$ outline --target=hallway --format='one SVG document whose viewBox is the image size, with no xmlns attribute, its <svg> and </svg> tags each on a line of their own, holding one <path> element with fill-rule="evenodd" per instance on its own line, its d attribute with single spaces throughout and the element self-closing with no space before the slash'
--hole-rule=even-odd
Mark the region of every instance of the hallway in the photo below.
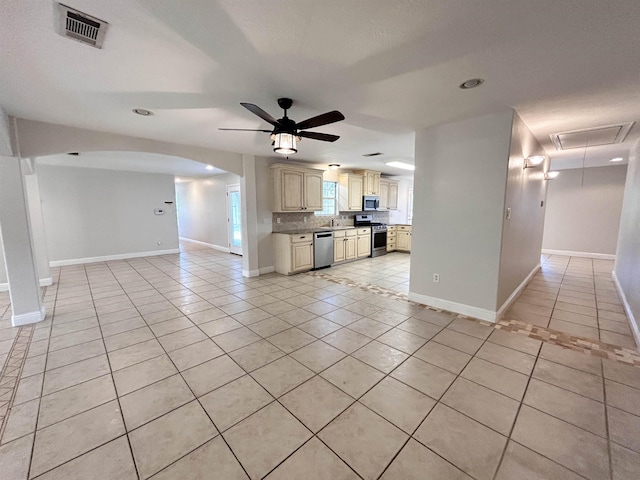
<svg viewBox="0 0 640 480">
<path fill-rule="evenodd" d="M 335 269 L 288 277 L 275 274 L 243 279 L 241 258 L 189 245 L 179 254 L 58 268 L 43 298 L 52 318 L 34 326 L 11 329 L 7 309 L 0 323 L 0 345 L 12 344 L 0 381 L 0 472 L 12 479 L 258 478 L 405 479 L 416 478 L 481 479 L 547 478 L 632 479 L 640 477 L 640 355 L 629 349 L 598 349 L 602 342 L 623 336 L 616 298 L 604 262 L 551 256 L 502 324 L 496 326 L 432 310 L 338 277 L 328 278 Z M 582 353 L 559 347 L 558 338 L 544 337 L 545 327 L 588 333 L 594 344 L 574 340 L 570 347 L 588 352 Z M 374 270 L 372 264 L 353 267 Z"/>
</svg>

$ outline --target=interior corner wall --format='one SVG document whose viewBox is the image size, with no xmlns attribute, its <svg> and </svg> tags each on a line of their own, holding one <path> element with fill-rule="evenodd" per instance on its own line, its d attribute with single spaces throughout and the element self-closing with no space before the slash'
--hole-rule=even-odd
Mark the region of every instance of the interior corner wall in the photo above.
<svg viewBox="0 0 640 480">
<path fill-rule="evenodd" d="M 509 110 L 444 125 L 435 126 L 416 132 L 414 184 L 420 187 L 414 189 L 414 211 L 412 235 L 410 298 L 447 309 L 478 316 L 496 311 L 504 204 L 513 110 Z M 439 274 L 439 283 L 432 282 L 433 274 Z"/>
<path fill-rule="evenodd" d="M 576 252 L 587 254 L 615 254 L 616 250 L 627 170 L 627 165 L 610 165 L 612 166 L 562 170 L 559 176 L 548 184 L 547 209 L 544 229 L 543 246 L 545 250 Z"/>
<path fill-rule="evenodd" d="M 38 173 L 49 256 L 51 262 L 68 262 L 105 257 L 152 253 L 158 251 L 175 250 L 179 248 L 175 202 L 174 176 L 170 175 L 84 168 L 38 165 Z M 154 209 L 164 209 L 165 215 L 154 215 Z"/>
<path fill-rule="evenodd" d="M 624 301 L 627 314 L 631 322 L 637 343 L 640 348 L 640 220 L 640 141 L 637 141 L 630 155 L 621 213 L 620 224 L 614 269 L 614 279 Z"/>
<path fill-rule="evenodd" d="M 226 185 L 240 184 L 240 177 L 233 172 L 185 183 L 176 183 L 176 194 L 178 213 L 178 225 L 180 237 L 206 243 L 224 251 L 228 251 L 227 211 L 226 200 Z"/>
<path fill-rule="evenodd" d="M 539 267 L 544 225 L 546 189 L 549 182 L 545 181 L 543 172 L 548 166 L 548 159 L 540 167 L 524 169 L 524 158 L 536 155 L 545 155 L 544 150 L 520 117 L 516 114 L 513 121 L 505 200 L 505 212 L 503 225 L 497 305 L 498 309 L 502 307 L 518 289 Z M 510 209 L 510 218 L 506 218 L 506 209 Z"/>
</svg>

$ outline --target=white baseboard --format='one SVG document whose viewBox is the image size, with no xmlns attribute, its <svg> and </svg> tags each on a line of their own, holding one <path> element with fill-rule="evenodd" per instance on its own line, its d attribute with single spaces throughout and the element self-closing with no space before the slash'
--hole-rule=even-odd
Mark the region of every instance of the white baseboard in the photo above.
<svg viewBox="0 0 640 480">
<path fill-rule="evenodd" d="M 58 267 L 83 264 L 101 262 L 134 258 L 181 253 L 179 249 L 168 249 L 166 250 L 161 250 L 142 252 L 135 252 L 124 254 L 120 254 L 103 256 L 64 260 L 50 261 L 50 267 Z"/>
<path fill-rule="evenodd" d="M 243 268 L 242 272 L 242 276 L 246 278 L 250 278 L 259 276 L 260 275 L 260 271 L 259 269 L 253 270 L 244 270 Z"/>
<path fill-rule="evenodd" d="M 179 237 L 180 240 L 183 241 L 209 247 L 210 248 L 226 253 L 230 253 L 230 249 L 226 247 L 221 246 L 200 241 L 184 237 Z"/>
<path fill-rule="evenodd" d="M 275 272 L 275 267 L 273 266 L 269 266 L 267 267 L 261 267 L 259 270 L 259 274 L 261 275 L 270 273 Z"/>
<path fill-rule="evenodd" d="M 46 313 L 45 307 L 43 305 L 40 310 L 17 315 L 12 315 L 12 324 L 14 327 L 26 325 L 36 323 L 41 321 L 45 319 Z"/>
<path fill-rule="evenodd" d="M 495 323 L 497 316 L 497 312 L 472 306 L 425 295 L 409 292 L 408 298 L 411 301 L 438 308 L 460 314 Z"/>
<path fill-rule="evenodd" d="M 531 280 L 541 268 L 541 264 L 537 264 L 532 270 L 523 281 L 513 292 L 498 310 L 496 314 L 496 321 L 498 321 L 502 318 L 504 314 L 519 296 L 526 287 Z"/>
<path fill-rule="evenodd" d="M 600 259 L 611 260 L 615 260 L 615 254 L 608 254 L 587 252 L 569 251 L 562 250 L 558 250 L 542 249 L 541 253 L 546 254 L 555 255 L 568 256 L 588 258 Z"/>
<path fill-rule="evenodd" d="M 614 284 L 623 303 L 626 314 L 629 320 L 630 326 L 633 333 L 636 344 L 640 350 L 640 329 L 629 304 L 626 298 L 625 293 L 620 283 L 614 270 L 612 273 L 612 277 Z"/>
<path fill-rule="evenodd" d="M 53 281 L 52 277 L 47 277 L 49 278 L 43 278 L 39 280 L 39 284 L 41 287 L 53 285 Z M 0 283 L 0 292 L 9 291 L 9 284 L 7 283 Z"/>
</svg>

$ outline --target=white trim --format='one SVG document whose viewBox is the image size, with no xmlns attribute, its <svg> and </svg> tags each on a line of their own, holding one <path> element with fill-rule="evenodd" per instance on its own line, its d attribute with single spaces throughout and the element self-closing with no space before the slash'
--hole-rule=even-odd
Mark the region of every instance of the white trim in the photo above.
<svg viewBox="0 0 640 480">
<path fill-rule="evenodd" d="M 426 305 L 431 306 L 452 312 L 491 322 L 496 322 L 496 312 L 490 310 L 450 301 L 438 298 L 410 292 L 408 296 L 409 300 Z"/>
<path fill-rule="evenodd" d="M 259 270 L 259 274 L 261 275 L 270 273 L 275 272 L 275 267 L 273 266 L 269 266 L 267 267 L 261 267 Z"/>
<path fill-rule="evenodd" d="M 626 298 L 625 294 L 614 270 L 612 273 L 612 277 L 615 286 L 622 301 L 624 306 L 625 312 L 629 320 L 630 326 L 634 336 L 636 344 L 640 350 L 640 328 L 636 320 L 629 304 Z"/>
<path fill-rule="evenodd" d="M 88 257 L 76 259 L 59 260 L 55 261 L 50 261 L 50 267 L 57 267 L 82 264 L 127 259 L 141 257 L 155 256 L 180 253 L 180 249 L 169 249 L 165 250 L 159 250 L 155 251 L 139 252 L 93 257 Z"/>
<path fill-rule="evenodd" d="M 49 278 L 43 278 L 39 280 L 39 284 L 41 287 L 53 285 L 53 281 L 52 277 L 47 277 Z M 0 283 L 0 292 L 9 291 L 9 284 L 7 283 Z"/>
<path fill-rule="evenodd" d="M 513 292 L 498 310 L 496 314 L 496 321 L 500 320 L 503 316 L 506 311 L 519 296 L 531 280 L 541 268 L 541 264 L 537 264 L 532 270 L 523 281 Z"/>
<path fill-rule="evenodd" d="M 12 324 L 14 327 L 26 325 L 36 323 L 41 321 L 45 319 L 46 313 L 45 307 L 41 306 L 40 310 L 22 314 L 16 315 L 12 315 Z"/>
<path fill-rule="evenodd" d="M 588 252 L 570 251 L 560 250 L 542 249 L 541 253 L 545 254 L 556 255 L 568 256 L 599 259 L 615 260 L 616 256 L 613 254 L 596 253 Z"/>
<path fill-rule="evenodd" d="M 260 275 L 260 270 L 244 270 L 243 268 L 242 272 L 242 276 L 246 278 L 257 277 Z"/>
<path fill-rule="evenodd" d="M 230 253 L 230 249 L 229 248 L 196 240 L 184 237 L 179 237 L 180 240 L 183 241 L 209 247 L 210 248 L 226 253 Z"/>
</svg>

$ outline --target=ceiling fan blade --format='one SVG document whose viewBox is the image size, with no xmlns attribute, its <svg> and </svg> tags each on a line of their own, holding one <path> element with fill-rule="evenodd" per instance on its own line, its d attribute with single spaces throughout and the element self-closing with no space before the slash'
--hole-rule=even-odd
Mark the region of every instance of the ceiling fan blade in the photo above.
<svg viewBox="0 0 640 480">
<path fill-rule="evenodd" d="M 230 131 L 247 131 L 262 132 L 269 133 L 273 132 L 271 130 L 253 129 L 244 129 L 226 128 L 220 128 L 217 130 Z"/>
<path fill-rule="evenodd" d="M 256 105 L 249 103 L 245 103 L 241 102 L 241 105 L 253 113 L 274 126 L 280 126 L 279 122 L 273 117 L 265 111 Z"/>
<path fill-rule="evenodd" d="M 325 125 L 344 120 L 345 118 L 341 112 L 336 110 L 329 112 L 310 118 L 299 123 L 295 126 L 298 130 L 302 130 L 316 127 Z"/>
<path fill-rule="evenodd" d="M 299 131 L 296 136 L 318 140 L 330 142 L 334 142 L 340 138 L 339 136 L 328 134 L 315 132 L 311 132 Z"/>
</svg>

